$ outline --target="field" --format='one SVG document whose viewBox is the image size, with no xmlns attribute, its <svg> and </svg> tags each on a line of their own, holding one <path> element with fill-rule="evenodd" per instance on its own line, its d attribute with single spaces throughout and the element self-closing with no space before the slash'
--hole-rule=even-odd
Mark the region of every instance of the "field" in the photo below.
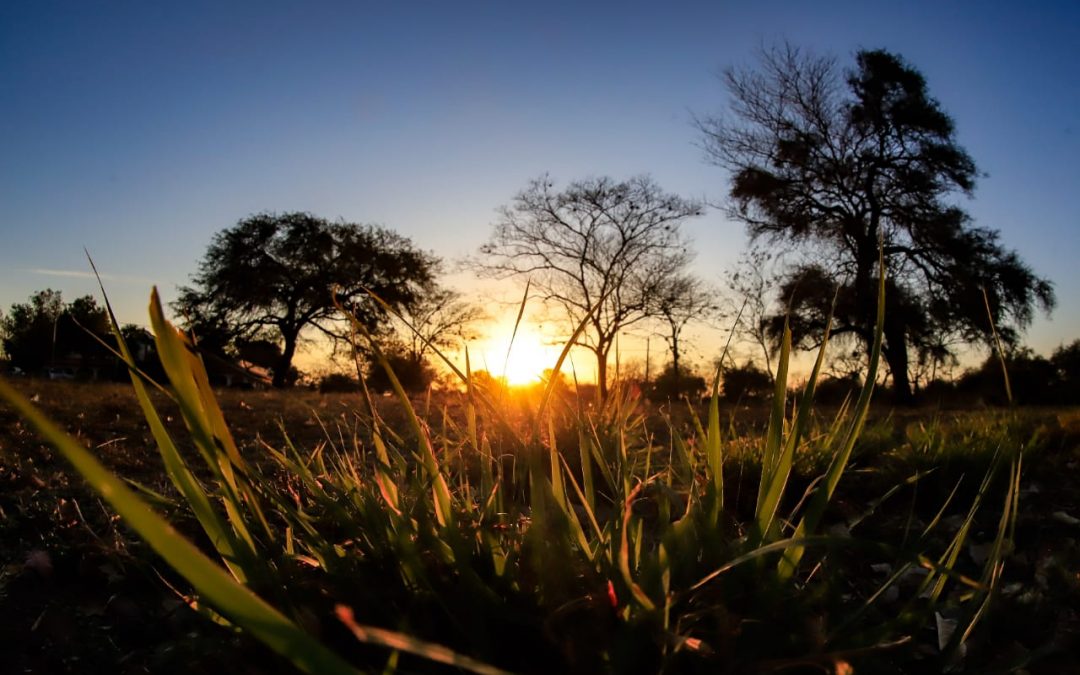
<svg viewBox="0 0 1080 675">
<path fill-rule="evenodd" d="M 403 400 L 305 391 L 216 393 L 241 460 L 209 453 L 185 423 L 194 413 L 159 390 L 147 394 L 216 516 L 208 519 L 166 470 L 156 437 L 131 386 L 18 380 L 14 386 L 115 474 L 136 484 L 136 493 L 207 554 L 236 586 L 250 588 L 316 645 L 298 645 L 219 599 L 197 578 L 134 531 L 12 407 L 0 403 L 0 642 L 6 672 L 280 672 L 293 664 L 326 673 L 347 663 L 365 670 L 416 672 L 750 672 L 1077 672 L 1080 668 L 1080 410 L 1038 409 L 895 412 L 872 405 L 838 474 L 833 467 L 860 410 L 787 411 L 777 428 L 776 409 L 649 404 L 622 390 L 604 407 L 579 405 L 569 392 L 556 392 L 542 413 L 540 396 L 488 391 L 413 400 L 417 421 Z"/>
</svg>

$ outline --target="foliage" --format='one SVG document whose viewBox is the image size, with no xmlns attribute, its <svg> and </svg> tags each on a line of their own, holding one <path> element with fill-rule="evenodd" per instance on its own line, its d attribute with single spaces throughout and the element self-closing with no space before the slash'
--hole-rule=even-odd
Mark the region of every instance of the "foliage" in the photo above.
<svg viewBox="0 0 1080 675">
<path fill-rule="evenodd" d="M 856 395 L 863 385 L 862 379 L 857 375 L 850 375 L 842 377 L 824 377 L 817 387 L 816 398 L 820 403 L 831 404 L 839 404 Z"/>
<path fill-rule="evenodd" d="M 31 296 L 28 302 L 13 304 L 6 316 L 0 316 L 0 339 L 11 363 L 27 372 L 36 372 L 60 359 L 76 355 L 84 361 L 107 358 L 110 352 L 98 342 L 109 334 L 107 313 L 95 303 L 93 296 L 82 296 L 65 305 L 60 291 L 46 289 Z"/>
<path fill-rule="evenodd" d="M 317 384 L 317 388 L 320 393 L 356 393 L 361 391 L 361 386 L 356 377 L 343 373 L 331 373 L 320 378 Z"/>
<path fill-rule="evenodd" d="M 404 349 L 392 349 L 385 354 L 386 359 L 402 387 L 409 392 L 421 392 L 427 389 L 436 378 L 436 374 L 433 368 L 426 358 L 415 355 Z M 365 379 L 368 388 L 375 393 L 389 393 L 393 391 L 393 384 L 386 370 L 380 367 L 374 356 L 369 366 L 369 372 Z"/>
<path fill-rule="evenodd" d="M 665 297 L 664 284 L 683 276 L 692 256 L 679 227 L 685 219 L 701 214 L 701 204 L 664 191 L 648 177 L 636 177 L 619 183 L 607 177 L 578 180 L 558 192 L 547 175 L 531 181 L 509 207 L 504 207 L 491 239 L 481 249 L 483 258 L 475 264 L 480 272 L 499 278 L 525 277 L 543 300 L 561 308 L 570 330 L 584 323 L 586 328 L 577 343 L 595 353 L 601 398 L 606 398 L 608 356 L 618 333 L 637 323 L 659 316 L 656 300 Z"/>
<path fill-rule="evenodd" d="M 727 368 L 722 371 L 722 388 L 725 399 L 732 402 L 756 400 L 761 400 L 767 397 L 774 386 L 770 374 L 747 361 L 743 366 L 738 366 Z"/>
<path fill-rule="evenodd" d="M 1055 370 L 1059 402 L 1074 404 L 1080 404 L 1080 338 L 1067 345 L 1063 345 L 1057 348 L 1050 357 L 1050 361 Z"/>
<path fill-rule="evenodd" d="M 263 368 L 272 369 L 279 365 L 282 353 L 281 347 L 274 341 L 266 339 L 238 339 L 232 342 L 238 359 Z"/>
<path fill-rule="evenodd" d="M 955 342 L 990 341 L 988 310 L 999 333 L 1012 342 L 1031 320 L 1034 304 L 1050 309 L 1055 299 L 1050 283 L 1036 276 L 1015 253 L 1001 246 L 997 231 L 971 225 L 968 214 L 948 199 L 957 192 L 971 194 L 978 173 L 974 162 L 956 141 L 954 123 L 929 94 L 924 76 L 898 56 L 884 51 L 859 50 L 854 68 L 843 79 L 832 59 L 812 57 L 790 46 L 764 52 L 757 70 L 728 70 L 725 81 L 732 98 L 732 118 L 707 118 L 697 121 L 709 159 L 731 171 L 731 215 L 747 224 L 751 236 L 804 247 L 806 261 L 789 266 L 778 296 L 785 309 L 771 324 L 773 337 L 779 340 L 787 315 L 797 344 L 811 345 L 819 340 L 828 317 L 833 317 L 833 334 L 867 346 L 872 338 L 876 262 L 880 243 L 884 248 L 889 284 L 884 354 L 899 398 L 910 400 L 909 350 L 941 360 L 952 354 Z"/>
<path fill-rule="evenodd" d="M 1005 354 L 1004 365 L 1007 370 L 1014 403 L 1023 404 L 1043 404 L 1058 403 L 1063 389 L 1057 370 L 1052 362 L 1026 348 L 1020 348 Z M 962 375 L 956 383 L 956 392 L 965 397 L 996 405 L 1004 405 L 1009 403 L 1003 386 L 1004 378 L 1001 361 L 996 354 L 990 354 L 981 365 Z"/>
<path fill-rule="evenodd" d="M 671 355 L 672 382 L 676 384 L 676 392 L 681 377 L 682 343 L 683 331 L 691 322 L 704 323 L 719 315 L 720 305 L 715 299 L 717 292 L 695 276 L 686 274 L 672 276 L 662 280 L 654 298 L 655 308 L 654 312 L 663 329 L 661 335 L 667 344 Z"/>
<path fill-rule="evenodd" d="M 242 219 L 235 226 L 215 234 L 190 287 L 183 287 L 175 308 L 197 335 L 200 344 L 223 350 L 235 340 L 272 340 L 282 351 L 273 367 L 275 387 L 285 385 L 299 341 L 306 330 L 314 330 L 334 340 L 346 337 L 335 301 L 373 331 L 386 318 L 383 308 L 368 297 L 369 290 L 394 308 L 408 307 L 433 290 L 437 260 L 414 247 L 409 240 L 382 228 L 342 222 L 331 222 L 306 213 L 262 214 Z"/>
<path fill-rule="evenodd" d="M 648 393 L 650 398 L 658 401 L 671 400 L 676 400 L 684 396 L 691 400 L 696 400 L 705 393 L 707 385 L 705 378 L 692 372 L 687 371 L 685 367 L 676 369 L 674 361 L 666 366 L 652 382 Z"/>
</svg>

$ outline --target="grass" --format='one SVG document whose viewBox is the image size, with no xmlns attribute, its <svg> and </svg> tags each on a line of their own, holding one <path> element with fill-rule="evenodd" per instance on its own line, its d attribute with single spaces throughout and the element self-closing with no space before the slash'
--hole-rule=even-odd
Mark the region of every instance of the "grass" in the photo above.
<svg viewBox="0 0 1080 675">
<path fill-rule="evenodd" d="M 35 542 L 25 526 L 3 536 L 27 551 L 27 564 L 7 567 L 0 597 L 48 591 L 49 570 L 40 555 L 80 539 L 120 584 L 145 576 L 134 595 L 172 599 L 168 617 L 153 617 L 188 632 L 159 639 L 194 673 L 205 641 L 226 638 L 235 650 L 212 665 L 271 672 L 287 662 L 306 672 L 392 671 L 553 672 L 910 672 L 1071 665 L 1079 584 L 1074 525 L 1076 481 L 1061 472 L 1078 461 L 1074 413 L 1032 415 L 1014 411 L 910 418 L 871 415 L 872 376 L 857 399 L 827 415 L 813 410 L 813 378 L 792 407 L 781 376 L 762 432 L 745 432 L 715 396 L 700 410 L 675 405 L 656 410 L 619 388 L 604 405 L 586 408 L 569 392 L 551 390 L 511 405 L 464 374 L 467 392 L 434 400 L 305 397 L 255 393 L 227 396 L 225 412 L 183 336 L 165 322 L 155 299 L 150 312 L 169 383 L 160 392 L 135 376 L 132 394 L 101 396 L 66 425 L 49 421 L 71 412 L 73 388 L 44 387 L 46 415 L 20 390 L 0 382 L 0 393 L 19 417 L 3 455 L 7 482 L 28 488 L 5 492 L 5 520 L 44 517 L 50 537 Z M 41 503 L 69 483 L 51 468 L 52 450 L 32 448 L 23 423 L 36 429 L 78 472 L 103 505 L 84 494 L 55 507 Z M 126 662 L 151 668 L 176 661 L 131 649 Z M 1027 505 L 1051 498 L 1063 515 L 1041 519 Z M 48 607 L 28 630 L 6 632 L 8 640 L 47 630 Z M 136 440 L 89 438 L 84 424 L 95 433 L 124 431 Z M 33 483 L 44 462 L 50 467 L 44 488 Z M 49 405 L 49 396 L 68 396 L 67 404 Z M 121 630 L 108 639 L 128 644 Z M 279 417 L 265 410 L 288 405 Z"/>
</svg>

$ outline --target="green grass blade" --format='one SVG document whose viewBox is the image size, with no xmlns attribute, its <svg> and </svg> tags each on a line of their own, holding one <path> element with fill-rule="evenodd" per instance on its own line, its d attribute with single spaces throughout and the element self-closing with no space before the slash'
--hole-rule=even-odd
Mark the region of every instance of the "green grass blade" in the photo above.
<svg viewBox="0 0 1080 675">
<path fill-rule="evenodd" d="M 106 500 L 135 532 L 224 616 L 288 659 L 303 671 L 313 673 L 354 673 L 355 669 L 303 631 L 287 618 L 229 575 L 224 569 L 215 564 L 160 516 L 75 440 L 49 421 L 30 403 L 4 381 L 0 379 L 0 395 L 74 466 L 92 488 Z"/>
<path fill-rule="evenodd" d="M 652 611 L 656 609 L 656 605 L 634 579 L 630 567 L 630 546 L 629 535 L 633 502 L 645 484 L 638 484 L 627 496 L 624 507 L 623 514 L 618 557 L 618 567 L 624 582 L 629 589 L 633 598 L 647 611 Z"/>
<path fill-rule="evenodd" d="M 116 340 L 121 358 L 128 367 L 135 395 L 162 458 L 168 477 L 187 502 L 200 525 L 232 574 L 240 583 L 248 580 L 248 574 L 244 568 L 251 566 L 251 551 L 239 541 L 221 519 L 212 505 L 208 495 L 187 466 L 163 424 L 135 367 L 134 359 L 122 334 L 101 279 L 97 277 L 108 315 L 111 330 Z M 96 277 L 97 271 L 91 258 L 90 263 Z"/>
<path fill-rule="evenodd" d="M 222 482 L 224 507 L 230 523 L 237 537 L 250 553 L 251 560 L 257 560 L 255 543 L 243 515 L 244 501 L 260 521 L 271 540 L 274 536 L 259 508 L 253 494 L 240 487 L 235 470 L 247 470 L 227 429 L 216 428 L 215 424 L 225 425 L 209 387 L 205 370 L 190 340 L 165 319 L 157 291 L 155 287 L 151 294 L 149 312 L 160 359 L 192 438 L 209 467 Z"/>
<path fill-rule="evenodd" d="M 452 497 L 448 484 L 435 455 L 430 436 L 424 425 L 417 416 L 409 398 L 382 350 L 362 325 L 354 321 L 354 323 L 364 334 L 377 361 L 386 373 L 397 398 L 403 409 L 420 446 L 420 458 L 425 471 L 432 485 L 432 491 L 435 504 L 437 521 L 442 526 L 454 529 L 456 525 L 452 507 Z"/>
<path fill-rule="evenodd" d="M 598 522 L 592 505 L 589 501 L 587 496 L 582 490 L 575 479 L 565 459 L 560 456 L 562 462 L 565 469 L 567 479 L 581 502 L 584 510 L 595 535 L 598 541 L 604 543 L 604 533 Z"/>
<path fill-rule="evenodd" d="M 761 475 L 755 512 L 759 521 L 764 510 L 769 486 L 778 463 L 784 428 L 788 370 L 791 348 L 791 333 L 786 320 L 774 384 L 773 398 L 761 461 Z"/>
<path fill-rule="evenodd" d="M 854 408 L 851 423 L 841 446 L 834 455 L 822 484 L 812 496 L 792 538 L 804 538 L 815 531 L 842 475 L 845 471 L 856 442 L 863 429 L 869 410 L 869 406 L 875 385 L 882 349 L 885 309 L 886 272 L 884 263 L 883 250 L 879 250 L 879 274 L 878 303 L 874 334 L 865 381 Z M 777 568 L 780 580 L 788 579 L 793 575 L 805 549 L 801 546 L 794 546 L 786 550 Z"/>
<path fill-rule="evenodd" d="M 826 324 L 816 360 L 799 402 L 793 423 L 775 465 L 769 475 L 769 480 L 764 499 L 760 502 L 756 523 L 758 543 L 775 537 L 775 520 L 780 501 L 784 494 L 793 468 L 795 453 L 809 420 L 812 409 L 816 383 L 820 374 L 827 348 L 831 326 L 831 315 Z M 790 342 L 790 332 L 785 330 L 785 340 Z"/>
<path fill-rule="evenodd" d="M 722 439 L 719 415 L 719 390 L 720 370 L 718 366 L 714 382 L 708 410 L 708 430 L 704 446 L 711 479 L 711 497 L 712 505 L 709 519 L 713 528 L 717 527 L 724 504 L 724 488 L 723 465 Z M 679 438 L 680 445 L 683 440 Z"/>
</svg>

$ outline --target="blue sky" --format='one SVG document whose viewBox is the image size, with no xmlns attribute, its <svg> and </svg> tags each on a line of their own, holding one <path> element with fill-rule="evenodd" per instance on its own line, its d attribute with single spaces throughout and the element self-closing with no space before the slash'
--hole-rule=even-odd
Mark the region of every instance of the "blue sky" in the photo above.
<svg viewBox="0 0 1080 675">
<path fill-rule="evenodd" d="M 756 47 L 783 39 L 845 60 L 859 47 L 898 51 L 926 75 L 931 91 L 957 121 L 959 139 L 987 174 L 966 206 L 980 225 L 1001 230 L 1004 242 L 1056 285 L 1060 305 L 1050 320 L 1040 314 L 1028 342 L 1043 353 L 1080 335 L 1080 205 L 1080 7 L 1079 3 L 863 2 L 476 3 L 147 2 L 8 2 L 0 5 L 0 309 L 43 287 L 61 288 L 69 299 L 90 290 L 82 246 L 92 251 L 123 321 L 143 322 L 149 286 L 156 283 L 168 299 L 193 271 L 213 233 L 256 211 L 308 210 L 327 217 L 384 224 L 449 259 L 472 253 L 487 238 L 496 208 L 542 171 L 561 181 L 587 176 L 651 173 L 666 190 L 721 201 L 727 175 L 702 161 L 690 115 L 722 110 L 726 99 L 716 75 L 725 65 L 751 64 Z M 698 248 L 697 271 L 715 280 L 746 244 L 744 229 L 715 210 L 686 226 Z"/>
</svg>

